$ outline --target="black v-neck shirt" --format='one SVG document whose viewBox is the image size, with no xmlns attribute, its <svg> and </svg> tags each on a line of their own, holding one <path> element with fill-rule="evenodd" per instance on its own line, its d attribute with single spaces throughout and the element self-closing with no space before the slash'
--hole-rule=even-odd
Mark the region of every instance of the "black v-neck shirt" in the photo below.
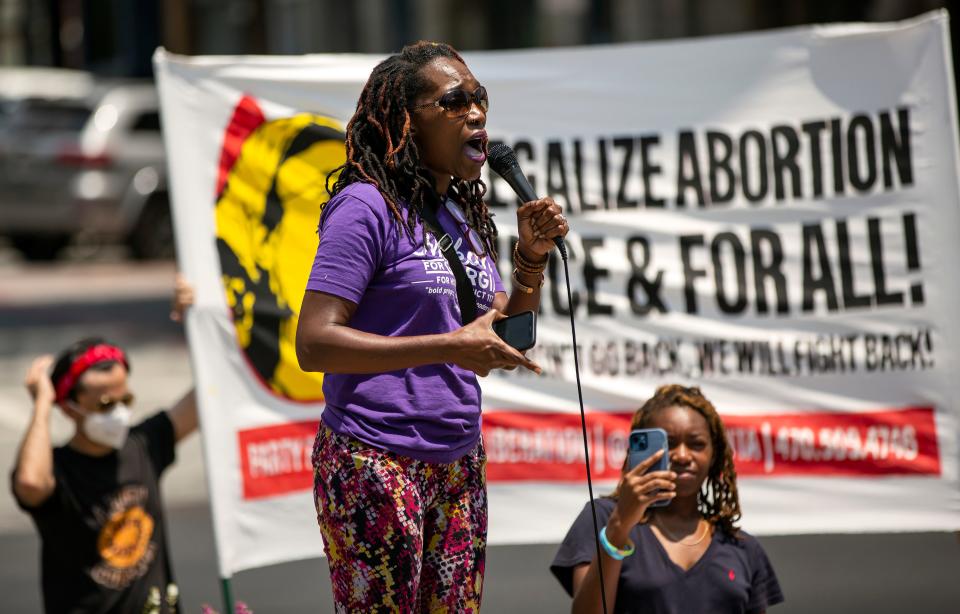
<svg viewBox="0 0 960 614">
<path fill-rule="evenodd" d="M 648 525 L 642 524 L 634 527 L 630 533 L 630 539 L 636 546 L 636 553 L 624 559 L 620 574 L 614 612 L 618 614 L 684 614 L 707 613 L 756 614 L 784 600 L 774 569 L 762 547 L 754 537 L 741 530 L 736 538 L 716 530 L 706 551 L 693 567 L 686 571 L 674 563 Z M 591 562 L 596 556 L 594 528 L 589 502 L 570 528 L 550 568 L 567 592 L 572 595 L 572 571 L 577 565 Z M 615 499 L 601 498 L 596 500 L 598 526 L 604 527 L 616 504 Z"/>
</svg>

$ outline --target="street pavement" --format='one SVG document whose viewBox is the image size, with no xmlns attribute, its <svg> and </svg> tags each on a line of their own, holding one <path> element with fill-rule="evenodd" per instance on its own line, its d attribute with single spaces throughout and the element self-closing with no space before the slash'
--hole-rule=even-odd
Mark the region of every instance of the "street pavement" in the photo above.
<svg viewBox="0 0 960 614">
<path fill-rule="evenodd" d="M 21 381 L 31 356 L 56 351 L 79 336 L 104 335 L 125 346 L 132 358 L 131 384 L 138 396 L 136 411 L 140 418 L 174 401 L 192 385 L 189 358 L 180 327 L 168 319 L 174 271 L 171 264 L 129 264 L 118 258 L 29 267 L 0 251 L 0 447 L 5 455 L 3 474 L 7 477 L 29 416 L 29 402 Z M 960 611 L 960 539 L 952 533 L 923 534 L 833 535 L 766 537 L 761 539 L 779 575 L 787 602 L 770 610 L 775 613 L 915 612 L 952 614 Z M 194 436 L 178 448 L 178 463 L 165 476 L 163 485 L 173 561 L 186 612 L 199 612 L 203 602 L 220 607 L 220 593 L 199 436 Z M 483 611 L 500 612 L 569 612 L 569 600 L 547 569 L 557 546 L 549 544 L 489 548 Z M 249 603 L 257 614 L 333 612 L 325 560 L 318 559 L 283 564 L 239 573 L 233 580 L 234 596 Z M 39 543 L 29 519 L 15 507 L 6 481 L 0 493 L 0 613 L 9 614 L 40 612 Z M 58 415 L 52 423 L 55 441 L 68 439 L 72 426 Z"/>
</svg>

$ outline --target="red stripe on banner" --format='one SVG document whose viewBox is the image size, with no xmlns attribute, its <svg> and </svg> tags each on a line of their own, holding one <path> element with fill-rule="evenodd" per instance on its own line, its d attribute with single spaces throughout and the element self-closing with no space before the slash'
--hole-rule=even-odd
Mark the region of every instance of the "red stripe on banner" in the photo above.
<svg viewBox="0 0 960 614">
<path fill-rule="evenodd" d="M 581 421 L 579 414 L 511 411 L 484 411 L 482 428 L 487 458 L 487 478 L 488 482 L 511 481 L 576 482 L 585 480 L 584 449 Z M 589 412 L 586 417 L 591 460 L 591 475 L 593 479 L 617 479 L 625 457 L 628 431 L 633 412 Z"/>
<path fill-rule="evenodd" d="M 279 495 L 311 489 L 313 484 L 312 449 L 320 421 L 315 420 L 281 424 L 239 431 L 238 438 L 241 467 L 243 499 L 248 500 Z"/>
<path fill-rule="evenodd" d="M 723 416 L 729 442 L 733 448 L 738 476 L 844 476 L 939 475 L 941 468 L 933 408 L 926 407 L 856 413 L 832 412 Z M 576 414 L 486 410 L 483 419 L 483 434 L 488 457 L 487 478 L 490 482 L 509 481 L 578 482 L 586 479 L 580 418 Z M 632 413 L 614 412 L 589 412 L 587 418 L 592 477 L 596 479 L 617 479 L 625 456 L 628 431 Z"/>
<path fill-rule="evenodd" d="M 255 99 L 245 94 L 238 103 L 224 134 L 224 139 L 218 166 L 218 175 L 215 194 L 219 197 L 225 187 L 230 171 L 240 154 L 244 142 L 254 130 L 266 121 L 265 117 L 259 105 Z"/>
<path fill-rule="evenodd" d="M 723 416 L 739 476 L 781 476 L 862 477 L 902 475 L 940 475 L 941 467 L 933 407 L 861 412 L 821 412 Z M 529 481 L 544 482 L 583 482 L 586 477 L 580 416 L 566 413 L 497 410 L 483 412 L 483 434 L 487 455 L 487 481 L 492 482 Z M 243 498 L 250 500 L 312 489 L 312 448 L 319 420 L 265 426 L 238 432 Z M 603 480 L 617 480 L 624 460 L 632 412 L 589 412 L 587 418 L 592 478 Z"/>
<path fill-rule="evenodd" d="M 811 413 L 758 416 L 723 416 L 728 439 L 733 444 L 738 475 L 759 476 L 773 475 L 862 476 L 903 475 L 940 475 L 941 467 L 933 407 L 851 413 Z"/>
</svg>

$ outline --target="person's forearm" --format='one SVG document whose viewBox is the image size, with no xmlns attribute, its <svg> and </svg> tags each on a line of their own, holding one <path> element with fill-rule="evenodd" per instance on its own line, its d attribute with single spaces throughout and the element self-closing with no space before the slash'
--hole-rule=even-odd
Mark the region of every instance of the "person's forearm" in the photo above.
<svg viewBox="0 0 960 614">
<path fill-rule="evenodd" d="M 594 558 L 589 565 L 586 575 L 579 589 L 574 596 L 572 606 L 572 614 L 601 614 L 603 610 L 598 568 L 596 558 Z M 603 573 L 607 610 L 607 614 L 612 614 L 616 600 L 619 577 L 623 562 L 613 559 L 603 552 L 600 559 L 603 566 Z"/>
<path fill-rule="evenodd" d="M 600 588 L 600 579 L 596 557 L 588 567 L 587 573 L 577 593 L 574 597 L 572 610 L 574 614 L 602 613 L 602 602 Z M 619 578 L 623 561 L 611 558 L 601 546 L 600 564 L 602 568 L 608 614 L 613 612 L 616 599 Z M 614 512 L 608 520 L 606 527 L 606 537 L 614 546 L 621 547 L 626 546 L 629 542 L 629 529 L 620 520 L 619 514 Z"/>
<path fill-rule="evenodd" d="M 198 413 L 196 393 L 196 389 L 191 389 L 167 412 L 170 419 L 173 424 L 174 428 L 175 441 L 178 442 L 198 428 Z"/>
<path fill-rule="evenodd" d="M 522 285 L 532 289 L 532 293 L 526 292 L 516 287 L 516 282 L 511 274 L 511 282 L 514 286 L 509 298 L 505 312 L 507 316 L 526 311 L 531 311 L 538 312 L 539 310 L 541 295 L 541 281 L 542 275 L 533 274 L 517 270 L 516 275 Z M 523 254 L 529 261 L 537 262 L 545 257 L 533 258 L 526 254 Z"/>
<path fill-rule="evenodd" d="M 572 614 L 601 614 L 603 610 L 598 569 L 596 557 L 591 562 L 580 588 L 574 596 L 572 606 Z M 616 601 L 617 589 L 622 562 L 613 559 L 605 553 L 601 555 L 607 610 L 607 614 L 611 614 L 614 610 L 614 605 Z"/>
<path fill-rule="evenodd" d="M 507 316 L 527 311 L 539 312 L 541 290 L 539 277 L 521 273 L 519 273 L 520 283 L 533 289 L 533 293 L 527 293 L 515 287 L 510 294 L 505 313 Z"/>
<path fill-rule="evenodd" d="M 431 364 L 450 362 L 451 339 L 449 334 L 441 334 L 401 337 L 383 336 L 359 331 L 344 325 L 324 325 L 322 330 L 308 336 L 307 340 L 298 343 L 298 356 L 301 368 L 307 371 L 360 374 L 379 373 Z"/>
<path fill-rule="evenodd" d="M 23 439 L 17 459 L 17 465 L 14 481 L 14 487 L 21 498 L 30 499 L 32 495 L 43 495 L 51 490 L 54 482 L 53 473 L 53 456 L 49 428 L 49 421 L 51 409 L 50 403 L 36 402 L 30 424 Z"/>
</svg>

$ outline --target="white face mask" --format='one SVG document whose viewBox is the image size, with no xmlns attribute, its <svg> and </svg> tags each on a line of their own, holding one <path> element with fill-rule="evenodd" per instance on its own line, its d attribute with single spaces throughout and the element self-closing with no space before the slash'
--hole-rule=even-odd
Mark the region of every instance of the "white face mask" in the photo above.
<svg viewBox="0 0 960 614">
<path fill-rule="evenodd" d="M 89 412 L 73 403 L 74 409 L 85 416 L 83 421 L 82 428 L 91 441 L 99 444 L 117 449 L 122 448 L 129 431 L 131 419 L 131 412 L 127 406 L 118 402 L 111 411 L 105 413 Z"/>
</svg>

